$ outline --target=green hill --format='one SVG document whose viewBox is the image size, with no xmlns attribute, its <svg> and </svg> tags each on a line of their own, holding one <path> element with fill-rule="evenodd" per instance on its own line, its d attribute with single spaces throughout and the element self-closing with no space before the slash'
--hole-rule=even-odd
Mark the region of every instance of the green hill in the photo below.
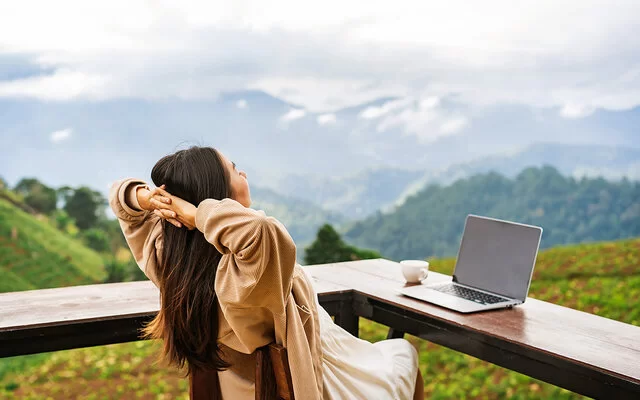
<svg viewBox="0 0 640 400">
<path fill-rule="evenodd" d="M 49 224 L 45 218 L 41 219 L 27 212 L 29 208 L 22 203 L 20 198 L 11 192 L 4 190 L 0 199 L 0 293 L 37 289 L 97 283 L 101 283 L 105 279 L 104 261 L 101 256 L 78 241 L 69 237 Z M 50 354 L 37 354 L 29 356 L 0 359 L 0 380 L 6 373 L 20 371 L 34 365 L 40 365 L 48 358 Z"/>
<path fill-rule="evenodd" d="M 69 237 L 52 226 L 46 221 L 27 213 L 5 199 L 0 198 L 0 292 L 5 292 L 96 283 L 102 282 L 105 277 L 104 260 L 99 254 L 86 247 L 80 242 Z"/>
<path fill-rule="evenodd" d="M 0 397 L 11 399 L 70 398 L 140 398 L 144 399 L 175 398 L 188 399 L 187 381 L 176 371 L 154 363 L 160 343 L 147 341 L 84 349 L 57 352 L 39 365 L 31 367 L 23 372 L 0 375 Z M 634 305 L 640 304 L 640 238 L 617 241 L 558 247 L 543 251 L 539 255 L 529 296 L 640 326 L 640 309 Z M 470 399 L 499 398 L 522 399 L 579 399 L 583 397 L 548 384 L 413 337 L 407 337 L 419 350 L 427 397 L 435 399 L 465 398 Z M 361 318 L 360 329 L 362 339 L 377 341 L 386 338 L 388 328 Z M 450 274 L 455 263 L 455 259 L 430 259 L 432 270 Z"/>
<path fill-rule="evenodd" d="M 387 214 L 378 214 L 353 225 L 344 235 L 345 239 L 357 246 L 377 250 L 385 257 L 397 260 L 433 257 L 453 256 L 457 253 L 466 214 L 477 214 L 542 226 L 544 230 L 541 247 L 546 248 L 563 244 L 623 239 L 640 235 L 640 183 L 627 181 L 611 182 L 601 179 L 577 179 L 565 177 L 552 167 L 525 169 L 512 180 L 494 172 L 460 180 L 448 186 L 432 185 L 406 200 L 404 204 Z"/>
</svg>

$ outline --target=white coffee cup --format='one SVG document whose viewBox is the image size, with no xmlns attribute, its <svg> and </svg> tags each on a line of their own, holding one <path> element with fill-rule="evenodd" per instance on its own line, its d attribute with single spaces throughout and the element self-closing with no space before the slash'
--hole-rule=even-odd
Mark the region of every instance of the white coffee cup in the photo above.
<svg viewBox="0 0 640 400">
<path fill-rule="evenodd" d="M 427 261 L 419 260 L 402 260 L 400 262 L 403 274 L 405 279 L 408 283 L 419 283 L 426 279 L 428 274 L 429 268 L 429 264 Z"/>
</svg>

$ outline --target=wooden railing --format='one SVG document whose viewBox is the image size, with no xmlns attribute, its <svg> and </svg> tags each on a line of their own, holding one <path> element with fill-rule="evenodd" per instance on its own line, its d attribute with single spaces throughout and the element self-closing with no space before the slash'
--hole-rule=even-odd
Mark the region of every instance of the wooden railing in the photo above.
<svg viewBox="0 0 640 400">
<path fill-rule="evenodd" d="M 516 308 L 467 315 L 461 314 L 399 295 L 396 290 L 404 284 L 397 263 L 384 260 L 368 260 L 356 262 L 304 267 L 312 274 L 321 305 L 334 317 L 336 322 L 354 335 L 358 335 L 358 318 L 364 317 L 391 327 L 389 337 L 402 337 L 405 332 L 590 397 L 618 399 L 640 399 L 640 327 L 630 325 L 533 299 Z M 5 357 L 139 340 L 139 329 L 158 311 L 158 291 L 149 281 L 140 282 L 94 285 L 0 294 L 0 357 Z M 431 272 L 427 282 L 437 282 L 451 277 Z"/>
</svg>

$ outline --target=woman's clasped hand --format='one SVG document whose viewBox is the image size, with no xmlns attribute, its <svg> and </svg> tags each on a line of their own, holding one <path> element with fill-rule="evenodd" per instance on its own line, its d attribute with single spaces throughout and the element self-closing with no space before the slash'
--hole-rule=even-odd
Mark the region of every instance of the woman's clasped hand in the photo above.
<svg viewBox="0 0 640 400">
<path fill-rule="evenodd" d="M 176 196 L 172 195 L 165 190 L 165 184 L 151 190 L 144 188 L 139 189 L 137 193 L 139 203 L 141 208 L 153 212 L 160 218 L 164 219 L 178 228 L 185 227 L 190 230 L 195 229 L 195 217 L 197 209 L 196 206 Z"/>
</svg>

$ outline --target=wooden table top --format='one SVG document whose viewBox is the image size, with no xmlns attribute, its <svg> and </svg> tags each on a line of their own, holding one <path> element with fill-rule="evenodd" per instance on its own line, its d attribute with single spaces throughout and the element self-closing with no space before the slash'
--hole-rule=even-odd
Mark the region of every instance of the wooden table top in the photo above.
<svg viewBox="0 0 640 400">
<path fill-rule="evenodd" d="M 550 353 L 574 362 L 599 368 L 640 384 L 640 327 L 530 298 L 523 304 L 510 309 L 495 310 L 470 314 L 464 314 L 401 295 L 397 291 L 406 285 L 399 264 L 388 260 L 378 259 L 307 267 L 316 281 L 333 283 L 351 287 L 356 291 L 404 310 L 411 310 L 426 316 L 447 321 L 467 330 L 542 352 Z M 431 271 L 424 284 L 450 281 L 452 277 Z"/>
</svg>

